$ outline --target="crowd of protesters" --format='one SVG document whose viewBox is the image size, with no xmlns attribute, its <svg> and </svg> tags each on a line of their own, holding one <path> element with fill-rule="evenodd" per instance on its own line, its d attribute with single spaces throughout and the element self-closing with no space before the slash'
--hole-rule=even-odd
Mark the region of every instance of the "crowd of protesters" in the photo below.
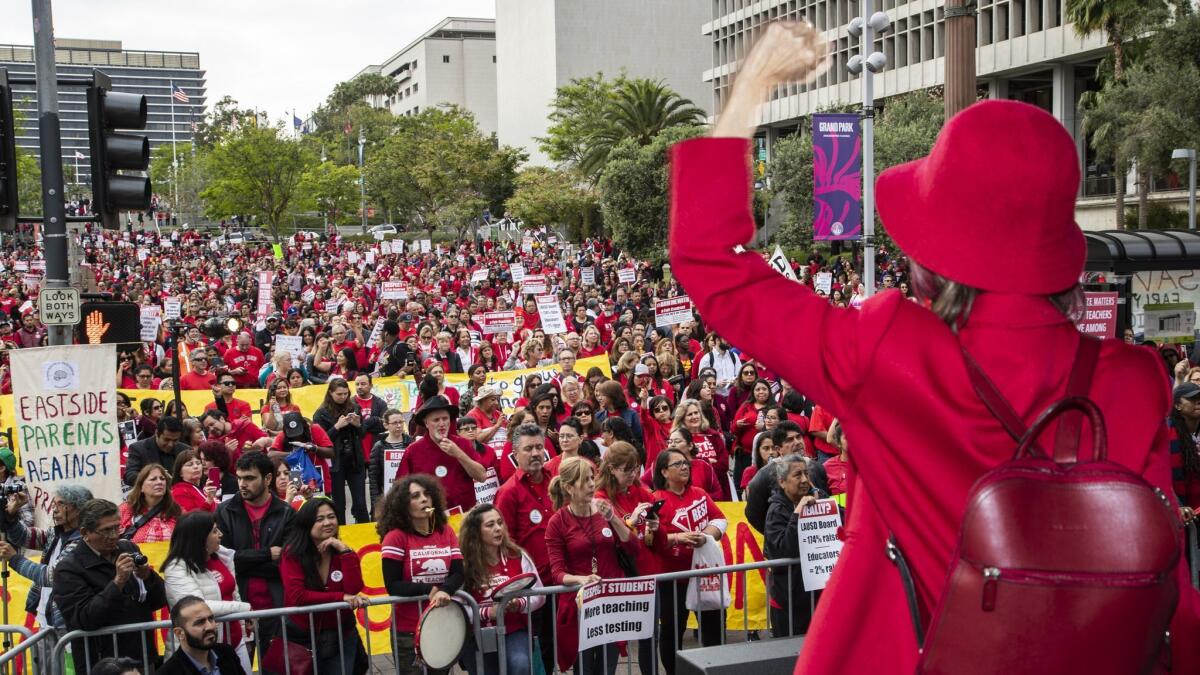
<svg viewBox="0 0 1200 675">
<path fill-rule="evenodd" d="M 797 513 L 820 497 L 846 499 L 853 448 L 832 416 L 721 336 L 705 330 L 701 317 L 657 327 L 654 301 L 686 294 L 665 269 L 633 261 L 602 239 L 569 246 L 544 232 L 527 232 L 523 240 L 462 242 L 389 254 L 376 243 L 297 234 L 276 251 L 269 245 L 212 246 L 197 232 L 132 233 L 91 230 L 81 237 L 81 251 L 99 292 L 148 306 L 179 298 L 184 329 L 178 341 L 170 331 L 120 354 L 116 384 L 126 390 L 171 390 L 178 375 L 182 389 L 212 391 L 206 410 L 174 410 L 174 402 L 118 396 L 127 498 L 118 506 L 71 487 L 55 494 L 53 531 L 33 529 L 22 494 L 9 499 L 1 555 L 35 584 L 27 606 L 43 625 L 88 629 L 146 620 L 156 608 L 203 599 L 196 625 L 231 612 L 342 601 L 357 609 L 366 602 L 359 555 L 337 537 L 339 524 L 374 522 L 379 535 L 386 591 L 439 606 L 461 590 L 477 599 L 485 626 L 497 622 L 491 589 L 518 574 L 533 573 L 546 586 L 686 570 L 694 548 L 723 537 L 728 523 L 718 503 L 744 499 L 748 522 L 763 534 L 768 558 L 798 557 Z M 616 670 L 616 646 L 576 652 L 574 595 L 511 603 L 504 636 L 509 672 L 529 672 L 531 662 L 587 673 Z M 263 655 L 285 626 L 289 637 L 314 635 L 317 672 L 363 671 L 367 658 L 361 644 L 338 643 L 329 636 L 352 635 L 353 611 L 332 611 L 304 617 L 261 621 L 253 638 Z M 1200 423 L 1200 373 L 1164 362 L 1178 380 L 1171 424 L 1177 484 L 1186 505 L 1200 508 L 1200 461 L 1193 434 Z M 655 658 L 671 674 L 687 621 L 686 581 L 660 583 L 658 654 L 648 640 L 629 648 L 646 674 Z M 773 636 L 806 633 L 813 609 L 797 567 L 772 569 L 769 584 Z M 46 337 L 20 275 L 0 292 L 0 348 L 37 347 Z M 827 273 L 829 302 L 853 308 L 865 299 L 851 260 L 814 258 L 792 267 L 800 282 L 813 287 Z M 561 306 L 567 332 L 548 334 L 533 300 L 512 277 L 515 263 L 528 275 L 542 275 Z M 399 672 L 417 672 L 413 640 L 420 609 L 406 603 L 395 607 Z M 396 410 L 373 392 L 374 377 L 413 376 L 420 384 L 412 409 Z M 153 667 L 136 633 L 119 640 L 80 642 L 92 661 L 119 655 Z M 555 373 L 526 377 L 512 412 L 506 414 L 488 373 L 529 367 Z M 878 275 L 884 288 L 910 296 L 904 263 L 882 255 Z M 133 562 L 138 543 L 171 542 L 161 573 Z M 719 611 L 697 612 L 699 642 L 718 645 L 725 637 Z M 236 624 L 219 638 L 248 673 L 247 632 Z M 292 401 L 292 391 L 324 384 L 324 401 L 310 416 Z M 516 313 L 513 332 L 485 333 L 481 315 L 508 309 Z M 244 328 L 217 339 L 201 329 L 213 317 L 239 319 Z M 233 395 L 246 388 L 268 390 L 258 411 Z M 31 253 L 9 250 L 0 257 L 4 270 L 19 270 Z M 275 273 L 265 313 L 260 306 L 259 272 Z M 301 336 L 303 356 L 275 348 L 280 336 Z M 383 299 L 381 283 L 403 281 L 406 299 Z M 576 372 L 578 360 L 604 356 L 611 368 Z M 0 389 L 11 392 L 6 354 L 0 352 Z M 44 548 L 40 564 L 23 559 L 20 548 Z M 636 283 L 621 283 L 620 269 L 635 269 Z M 447 523 L 453 513 L 465 516 L 458 534 Z M 461 388 L 446 382 L 452 372 L 468 376 Z M 0 452 L 0 478 L 14 468 Z M 529 632 L 537 636 L 539 653 L 529 654 Z"/>
</svg>

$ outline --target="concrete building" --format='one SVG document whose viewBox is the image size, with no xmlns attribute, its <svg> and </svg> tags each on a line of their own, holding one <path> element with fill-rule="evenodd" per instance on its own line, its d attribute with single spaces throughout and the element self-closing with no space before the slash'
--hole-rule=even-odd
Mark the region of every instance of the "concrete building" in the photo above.
<svg viewBox="0 0 1200 675">
<path fill-rule="evenodd" d="M 485 135 L 497 132 L 496 41 L 495 21 L 491 19 L 450 17 L 444 20 L 379 65 L 366 66 L 359 74 L 371 73 L 387 75 L 399 83 L 399 93 L 386 99 L 377 96 L 371 103 L 377 107 L 386 107 L 397 115 L 413 115 L 427 108 L 452 103 L 471 112 Z"/>
<path fill-rule="evenodd" d="M 706 0 L 496 0 L 499 113 L 499 142 L 526 149 L 533 164 L 548 164 L 535 139 L 546 134 L 548 117 L 557 88 L 577 78 L 603 73 L 612 77 L 623 71 L 630 76 L 660 79 L 701 108 L 711 112 L 712 89 L 700 76 L 711 64 L 712 38 L 701 34 L 697 27 L 711 19 L 712 8 Z"/>
<path fill-rule="evenodd" d="M 174 105 L 174 136 L 177 143 L 191 142 L 192 122 L 200 122 L 205 114 L 206 81 L 198 53 L 190 52 L 125 50 L 120 41 L 62 39 L 56 41 L 57 73 L 59 77 L 90 77 L 93 70 L 100 70 L 111 78 L 114 90 L 145 95 L 147 99 L 148 119 L 146 128 L 152 149 L 172 142 L 172 101 Z M 85 156 L 78 161 L 78 182 L 86 185 L 90 180 L 90 151 L 85 91 L 84 87 L 59 87 L 59 95 L 62 147 L 64 167 L 76 167 L 76 152 Z M 36 86 L 13 84 L 14 108 L 23 115 L 22 129 L 16 138 L 17 145 L 40 157 Z M 33 46 L 0 44 L 0 67 L 8 70 L 10 77 L 35 77 Z M 171 97 L 171 82 L 181 87 L 189 99 L 186 104 Z"/>
<path fill-rule="evenodd" d="M 976 67 L 981 96 L 1019 100 L 1039 106 L 1054 114 L 1076 138 L 1084 178 L 1077 209 L 1077 220 L 1084 229 L 1112 229 L 1116 180 L 1110 167 L 1096 161 L 1083 137 L 1077 101 L 1083 92 L 1097 88 L 1095 67 L 1107 52 L 1104 34 L 1097 33 L 1081 38 L 1064 18 L 1064 0 L 978 0 Z M 760 145 L 769 149 L 777 137 L 794 133 L 807 116 L 834 103 L 861 103 L 861 80 L 845 68 L 849 58 L 862 52 L 859 39 L 848 34 L 847 23 L 861 12 L 860 0 L 707 0 L 712 13 L 701 29 L 710 40 L 711 62 L 702 77 L 710 85 L 714 111 L 719 111 L 728 94 L 737 61 L 743 57 L 761 26 L 777 19 L 810 20 L 834 46 L 831 67 L 812 83 L 781 87 L 761 110 Z M 886 107 L 888 97 L 944 84 L 944 4 L 936 0 L 874 0 L 875 10 L 887 12 L 892 28 L 876 38 L 873 50 L 884 52 L 889 65 L 875 77 L 876 107 Z M 1183 198 L 1173 176 L 1156 180 L 1150 199 L 1175 201 Z M 1126 202 L 1136 212 L 1136 196 L 1129 194 Z"/>
</svg>

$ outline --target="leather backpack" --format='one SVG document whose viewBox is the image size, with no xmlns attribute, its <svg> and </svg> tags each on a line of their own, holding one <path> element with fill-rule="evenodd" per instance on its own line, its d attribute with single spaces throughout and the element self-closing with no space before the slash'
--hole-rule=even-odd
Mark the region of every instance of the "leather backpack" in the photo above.
<svg viewBox="0 0 1200 675">
<path fill-rule="evenodd" d="M 1179 596 L 1174 573 L 1180 554 L 1182 522 L 1165 494 L 1128 468 L 1106 460 L 1106 432 L 1101 410 L 1086 397 L 1099 352 L 1099 340 L 1083 336 L 1064 398 L 1049 406 L 1029 429 L 966 351 L 965 358 L 975 392 L 1018 444 L 1012 459 L 984 474 L 970 491 L 947 576 L 928 624 L 924 623 L 910 570 L 893 535 L 887 543 L 888 555 L 900 571 L 921 651 L 916 672 L 924 675 L 973 674 L 1150 673 L 1162 668 L 1168 653 L 1167 630 Z M 1055 420 L 1059 420 L 1053 457 L 1039 449 L 1036 438 Z M 1092 457 L 1078 458 L 1080 426 L 1085 417 L 1092 429 Z"/>
</svg>

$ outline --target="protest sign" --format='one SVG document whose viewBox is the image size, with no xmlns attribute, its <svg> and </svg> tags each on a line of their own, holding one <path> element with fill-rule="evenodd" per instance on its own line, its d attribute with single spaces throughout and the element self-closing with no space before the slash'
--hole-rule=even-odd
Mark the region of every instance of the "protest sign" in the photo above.
<svg viewBox="0 0 1200 675">
<path fill-rule="evenodd" d="M 541 295 L 547 293 L 547 283 L 545 275 L 525 275 L 521 288 L 524 295 Z"/>
<path fill-rule="evenodd" d="M 358 263 L 359 259 L 359 254 L 354 251 L 349 251 L 347 254 L 347 260 L 349 264 L 354 265 Z"/>
<path fill-rule="evenodd" d="M 307 303 L 311 303 L 315 300 L 316 296 L 315 290 L 311 289 L 306 289 L 301 295 L 302 300 Z"/>
<path fill-rule="evenodd" d="M 272 287 L 275 275 L 274 271 L 260 271 L 258 274 L 258 293 L 257 316 L 260 320 L 264 319 L 271 313 L 274 308 L 273 292 Z"/>
<path fill-rule="evenodd" d="M 595 285 L 595 271 L 594 267 L 585 267 L 580 269 L 581 277 L 581 283 L 586 286 Z"/>
<path fill-rule="evenodd" d="M 398 300 L 407 298 L 407 293 L 404 281 L 384 281 L 381 285 L 381 299 L 388 300 Z"/>
<path fill-rule="evenodd" d="M 156 305 L 149 305 L 140 307 L 140 316 L 141 326 L 140 339 L 145 342 L 155 342 L 158 338 L 158 331 L 162 322 L 161 318 L 162 308 Z"/>
<path fill-rule="evenodd" d="M 164 315 L 166 320 L 176 320 L 181 318 L 182 301 L 179 298 L 169 297 L 164 299 Z"/>
<path fill-rule="evenodd" d="M 381 254 L 386 255 L 390 255 L 392 252 L 392 247 L 390 242 L 385 241 L 380 244 L 380 250 Z"/>
<path fill-rule="evenodd" d="M 495 466 L 488 466 L 486 469 L 486 475 L 484 481 L 474 483 L 475 492 L 477 503 L 492 503 L 500 486 L 497 470 Z"/>
<path fill-rule="evenodd" d="M 300 335 L 288 336 L 290 335 L 277 334 L 275 337 L 275 349 L 276 353 L 285 352 L 292 354 L 294 364 L 300 364 L 304 363 L 307 357 L 302 342 L 304 338 Z"/>
<path fill-rule="evenodd" d="M 618 281 L 621 283 L 626 283 L 628 284 L 635 283 L 637 278 L 637 273 L 635 268 L 629 267 L 623 267 L 618 270 Z"/>
<path fill-rule="evenodd" d="M 840 555 L 842 544 L 837 535 L 841 522 L 840 512 L 836 501 L 832 499 L 823 499 L 805 507 L 798 516 L 799 520 L 797 529 L 799 541 L 800 558 L 804 561 L 802 565 L 803 584 L 806 591 L 813 591 L 823 589 L 827 583 Z"/>
<path fill-rule="evenodd" d="M 522 263 L 512 263 L 509 267 L 512 282 L 518 284 L 523 282 L 525 275 L 525 269 Z"/>
<path fill-rule="evenodd" d="M 366 342 L 366 347 L 370 348 L 377 344 L 381 337 L 383 330 L 383 326 L 385 321 L 385 317 L 379 317 L 376 321 L 370 334 Z"/>
<path fill-rule="evenodd" d="M 791 265 L 781 247 L 777 244 L 771 257 L 769 258 L 768 263 L 772 268 L 789 279 L 796 280 L 796 277 Z"/>
<path fill-rule="evenodd" d="M 815 290 L 829 296 L 832 290 L 832 273 L 828 272 L 819 272 L 813 276 L 814 288 Z"/>
<path fill-rule="evenodd" d="M 14 271 L 21 272 L 27 272 L 29 269 L 29 265 L 28 261 L 19 260 L 14 263 Z"/>
<path fill-rule="evenodd" d="M 368 264 L 375 264 L 376 258 L 376 253 L 372 250 L 368 250 L 365 254 L 365 262 Z"/>
<path fill-rule="evenodd" d="M 654 579 L 630 579 L 624 580 L 599 581 L 584 587 L 579 593 L 579 639 L 578 648 L 580 652 L 594 647 L 621 641 L 630 642 L 649 638 L 653 635 L 655 622 L 655 595 L 656 583 Z"/>
<path fill-rule="evenodd" d="M 1085 292 L 1086 308 L 1076 325 L 1082 333 L 1101 338 L 1114 338 L 1116 333 L 1118 292 Z"/>
<path fill-rule="evenodd" d="M 56 487 L 69 484 L 89 488 L 94 497 L 118 501 L 121 497 L 115 385 L 116 359 L 115 344 L 20 349 L 11 351 L 13 401 L 22 468 L 28 483 L 38 527 L 51 527 L 51 497 Z"/>
<path fill-rule="evenodd" d="M 536 297 L 536 301 L 542 328 L 546 334 L 565 334 L 567 330 L 567 325 L 564 319 L 561 306 L 554 295 L 541 295 Z"/>
<path fill-rule="evenodd" d="M 423 254 L 431 252 L 432 248 L 432 241 L 429 239 L 421 239 L 420 242 L 420 252 Z"/>
<path fill-rule="evenodd" d="M 489 271 L 486 267 L 472 271 L 471 283 L 480 283 L 488 280 Z"/>
<path fill-rule="evenodd" d="M 498 312 L 485 313 L 479 316 L 480 322 L 481 332 L 486 335 L 500 333 L 510 333 L 515 331 L 515 311 L 502 311 Z"/>
<path fill-rule="evenodd" d="M 692 303 L 688 296 L 678 296 L 670 298 L 656 300 L 654 307 L 656 328 L 665 328 L 693 320 Z"/>
</svg>

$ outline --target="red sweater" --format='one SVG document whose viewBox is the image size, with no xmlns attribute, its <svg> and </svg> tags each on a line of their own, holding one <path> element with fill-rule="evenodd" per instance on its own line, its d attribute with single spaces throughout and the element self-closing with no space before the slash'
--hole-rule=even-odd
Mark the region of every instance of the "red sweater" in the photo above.
<svg viewBox="0 0 1200 675">
<path fill-rule="evenodd" d="M 332 555 L 324 587 L 320 589 L 310 589 L 305 585 L 304 572 L 300 561 L 297 557 L 286 552 L 280 558 L 280 574 L 283 586 L 285 607 L 298 607 L 343 601 L 345 595 L 353 595 L 361 592 L 364 588 L 358 554 L 352 550 L 345 553 Z M 312 615 L 317 631 L 335 629 L 339 623 L 338 616 L 340 612 L 335 610 Z M 309 629 L 309 614 L 292 615 L 292 619 L 305 630 Z M 345 620 L 352 620 L 352 614 L 347 614 Z"/>
</svg>

